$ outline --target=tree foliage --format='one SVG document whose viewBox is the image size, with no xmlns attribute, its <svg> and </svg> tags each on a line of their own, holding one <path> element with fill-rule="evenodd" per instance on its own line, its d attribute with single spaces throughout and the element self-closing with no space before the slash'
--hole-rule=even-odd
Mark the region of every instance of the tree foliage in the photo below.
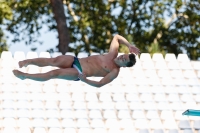
<svg viewBox="0 0 200 133">
<path fill-rule="evenodd" d="M 191 59 L 198 59 L 200 56 L 200 1 L 170 0 L 164 0 L 160 1 L 152 0 L 101 0 L 63 0 L 63 4 L 65 7 L 65 12 L 67 25 L 70 32 L 69 34 L 70 38 L 69 50 L 77 53 L 81 51 L 85 51 L 89 53 L 94 52 L 101 52 L 99 53 L 107 52 L 111 41 L 114 34 L 119 34 L 125 37 L 133 44 L 140 48 L 142 52 L 148 52 L 152 54 L 156 52 L 167 53 L 174 53 L 176 54 L 186 52 Z M 43 25 L 48 25 L 50 30 L 56 30 L 56 25 L 51 7 L 50 2 L 46 0 L 8 0 L 3 2 L 6 8 L 6 10 L 0 5 L 0 24 L 5 24 L 10 32 L 16 36 L 13 41 L 19 41 L 22 39 L 27 39 L 27 44 L 31 44 L 37 39 L 37 35 L 39 35 L 39 31 Z M 0 43 L 2 43 L 3 32 L 0 32 Z M 127 51 L 125 47 L 121 46 L 120 52 Z M 6 23 L 2 21 L 7 19 Z M 20 37 L 22 33 L 24 37 Z"/>
<path fill-rule="evenodd" d="M 52 29 L 52 25 L 56 25 L 55 24 L 51 10 L 48 0 L 2 0 L 4 1 L 0 1 L 0 5 L 2 8 L 2 11 L 4 12 L 0 12 L 0 20 L 1 18 L 0 24 L 6 26 L 6 30 L 10 32 L 14 37 L 12 41 L 13 43 L 18 42 L 23 40 L 28 45 L 30 45 L 37 41 L 37 39 L 40 35 L 40 30 L 43 26 L 44 25 L 49 25 L 49 29 Z M 32 50 L 35 50 L 34 46 Z M 4 6 L 2 7 L 3 2 Z M 54 26 L 53 29 L 55 29 Z M 43 42 L 38 42 L 41 43 Z"/>
<path fill-rule="evenodd" d="M 11 20 L 12 16 L 12 13 L 8 3 L 6 2 L 2 2 L 4 1 L 0 2 L 0 25 L 4 24 L 3 23 L 3 21 L 4 19 Z M 8 46 L 6 42 L 6 39 L 3 31 L 1 27 L 0 29 L 0 53 L 5 50 L 6 52 L 8 49 L 8 47 L 6 46 Z"/>
<path fill-rule="evenodd" d="M 117 32 L 116 31 L 113 24 L 114 20 L 114 16 L 111 15 L 111 4 L 107 2 L 102 1 L 98 1 L 94 2 L 90 0 L 68 0 L 66 1 L 67 9 L 67 19 L 69 22 L 69 28 L 71 32 L 71 42 L 75 45 L 71 47 L 72 50 L 76 52 L 76 53 L 80 51 L 95 52 L 106 52 L 106 51 L 109 47 L 113 34 Z"/>
</svg>

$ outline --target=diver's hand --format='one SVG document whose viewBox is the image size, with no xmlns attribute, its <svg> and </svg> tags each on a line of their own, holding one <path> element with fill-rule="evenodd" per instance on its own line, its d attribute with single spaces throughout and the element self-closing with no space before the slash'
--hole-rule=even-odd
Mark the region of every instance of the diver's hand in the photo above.
<svg viewBox="0 0 200 133">
<path fill-rule="evenodd" d="M 136 47 L 132 45 L 130 45 L 128 46 L 130 53 L 135 53 L 136 55 L 140 54 L 140 50 Z"/>
<path fill-rule="evenodd" d="M 79 74 L 78 76 L 81 81 L 85 82 L 86 81 L 86 77 L 85 73 L 81 73 L 83 74 Z"/>
</svg>

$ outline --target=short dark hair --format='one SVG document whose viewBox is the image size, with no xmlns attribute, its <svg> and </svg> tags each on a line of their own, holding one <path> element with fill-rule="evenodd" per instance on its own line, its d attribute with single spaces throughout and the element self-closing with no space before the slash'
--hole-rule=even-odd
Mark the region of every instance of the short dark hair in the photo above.
<svg viewBox="0 0 200 133">
<path fill-rule="evenodd" d="M 131 53 L 130 55 L 129 53 L 129 57 L 130 61 L 126 64 L 126 67 L 131 67 L 136 63 L 136 59 L 135 55 Z"/>
</svg>

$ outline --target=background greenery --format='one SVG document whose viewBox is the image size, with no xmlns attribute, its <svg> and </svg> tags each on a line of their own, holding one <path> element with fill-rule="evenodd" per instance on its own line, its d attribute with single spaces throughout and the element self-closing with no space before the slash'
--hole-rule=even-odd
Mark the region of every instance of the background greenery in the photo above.
<svg viewBox="0 0 200 133">
<path fill-rule="evenodd" d="M 160 1 L 154 0 L 63 0 L 62 3 L 64 6 L 64 11 L 66 18 L 65 23 L 67 23 L 67 27 L 62 28 L 69 30 L 68 35 L 63 35 L 70 38 L 70 42 L 59 42 L 57 48 L 53 49 L 49 49 L 49 53 L 58 50 L 63 53 L 68 51 L 75 52 L 76 54 L 81 51 L 85 51 L 89 53 L 94 52 L 104 53 L 108 51 L 110 43 L 114 34 L 119 34 L 125 37 L 134 45 L 140 48 L 142 53 L 148 52 L 152 54 L 157 52 L 165 54 L 168 53 L 174 53 L 176 54 L 186 52 L 191 60 L 196 60 L 200 55 L 200 1 L 198 0 L 193 1 L 187 0 L 164 0 Z M 0 0 L 0 52 L 3 50 L 8 50 L 5 34 L 2 29 L 2 25 L 7 28 L 5 29 L 15 36 L 13 42 L 25 40 L 27 45 L 32 45 L 32 43 L 37 41 L 37 38 L 40 34 L 41 28 L 45 25 L 49 26 L 49 30 L 57 31 L 57 27 L 61 24 L 55 21 L 55 14 L 59 19 L 59 15 L 52 8 L 52 4 L 62 0 Z M 120 46 L 120 52 L 127 52 L 126 47 Z M 64 47 L 70 47 L 64 51 L 64 49 L 59 49 L 59 45 L 64 45 Z M 117 14 L 113 12 L 117 9 L 121 11 Z M 37 48 L 33 48 L 34 51 Z"/>
</svg>

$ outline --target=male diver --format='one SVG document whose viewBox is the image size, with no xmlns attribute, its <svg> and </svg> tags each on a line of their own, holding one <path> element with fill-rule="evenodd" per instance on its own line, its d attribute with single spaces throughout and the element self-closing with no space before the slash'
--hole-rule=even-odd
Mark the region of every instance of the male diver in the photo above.
<svg viewBox="0 0 200 133">
<path fill-rule="evenodd" d="M 31 74 L 22 72 L 18 70 L 13 70 L 14 75 L 19 78 L 23 80 L 26 79 L 30 79 L 38 81 L 46 81 L 50 79 L 56 78 L 70 80 L 80 80 L 92 86 L 97 87 L 101 87 L 106 84 L 110 83 L 112 81 L 117 77 L 121 67 L 129 67 L 133 66 L 136 62 L 135 54 L 139 54 L 140 50 L 132 45 L 123 37 L 119 35 L 115 35 L 111 43 L 110 48 L 108 53 L 103 55 L 98 55 L 90 56 L 85 58 L 81 58 L 79 59 L 70 55 L 63 55 L 53 58 L 41 58 L 29 59 L 21 61 L 19 61 L 19 66 L 20 68 L 25 67 L 29 65 L 36 65 L 40 67 L 47 66 L 55 66 L 59 68 L 48 72 L 44 73 Z M 130 54 L 125 54 L 118 56 L 118 51 L 120 43 L 125 45 L 129 48 Z M 104 77 L 99 81 L 94 81 L 86 78 L 91 76 L 100 77 Z"/>
</svg>

